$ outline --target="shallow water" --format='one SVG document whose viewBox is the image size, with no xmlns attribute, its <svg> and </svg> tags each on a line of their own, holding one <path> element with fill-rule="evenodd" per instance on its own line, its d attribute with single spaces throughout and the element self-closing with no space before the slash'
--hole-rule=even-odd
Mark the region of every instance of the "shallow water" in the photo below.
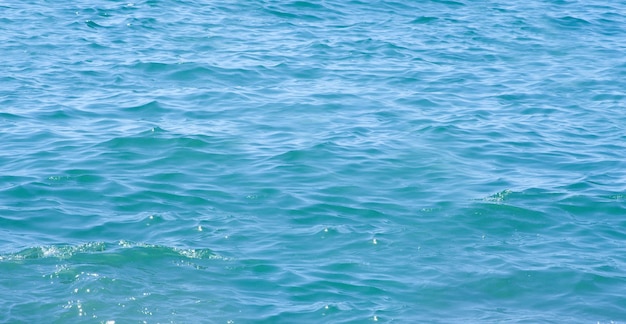
<svg viewBox="0 0 626 324">
<path fill-rule="evenodd" d="M 514 5 L 504 1 L 288 1 L 124 1 L 26 2 L 0 4 L 0 40 L 2 47 L 0 95 L 0 322 L 128 323 L 453 322 L 617 322 L 626 321 L 626 219 L 626 4 L 622 1 L 530 1 Z"/>
</svg>

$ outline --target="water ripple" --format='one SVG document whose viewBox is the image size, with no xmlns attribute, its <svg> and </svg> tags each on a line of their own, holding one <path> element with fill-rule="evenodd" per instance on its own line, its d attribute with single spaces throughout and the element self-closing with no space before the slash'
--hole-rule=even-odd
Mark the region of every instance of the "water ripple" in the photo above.
<svg viewBox="0 0 626 324">
<path fill-rule="evenodd" d="M 383 1 L 180 1 L 91 2 L 82 0 L 71 3 L 1 3 L 0 40 L 4 45 L 0 91 L 0 305 L 0 322 L 139 322 L 437 322 L 610 322 L 624 318 L 624 232 L 626 162 L 624 96 L 626 74 L 623 2 L 533 1 L 526 2 L 441 0 L 415 2 Z"/>
</svg>

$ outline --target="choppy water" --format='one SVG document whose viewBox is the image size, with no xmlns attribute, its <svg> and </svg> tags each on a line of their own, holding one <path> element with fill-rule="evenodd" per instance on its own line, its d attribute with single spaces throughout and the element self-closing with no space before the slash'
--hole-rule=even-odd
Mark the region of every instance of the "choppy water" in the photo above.
<svg viewBox="0 0 626 324">
<path fill-rule="evenodd" d="M 622 1 L 475 1 L 463 0 L 397 1 L 174 1 L 29 1 L 0 2 L 0 322 L 15 323 L 167 323 L 512 322 L 605 323 L 626 321 L 626 3 Z"/>
</svg>

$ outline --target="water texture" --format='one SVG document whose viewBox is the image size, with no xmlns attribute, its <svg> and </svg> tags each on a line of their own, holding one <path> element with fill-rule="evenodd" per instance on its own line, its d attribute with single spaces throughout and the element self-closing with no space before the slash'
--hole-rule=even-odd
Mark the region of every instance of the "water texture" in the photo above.
<svg viewBox="0 0 626 324">
<path fill-rule="evenodd" d="M 626 323 L 626 1 L 506 1 L 502 0 L 350 1 L 209 1 L 189 0 L 101 1 L 0 1 L 0 323 L 436 323 L 440 322 L 521 323 Z"/>
</svg>

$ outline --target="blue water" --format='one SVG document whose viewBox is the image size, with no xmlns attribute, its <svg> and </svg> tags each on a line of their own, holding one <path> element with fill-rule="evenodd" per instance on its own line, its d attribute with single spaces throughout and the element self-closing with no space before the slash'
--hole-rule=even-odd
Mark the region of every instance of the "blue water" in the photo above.
<svg viewBox="0 0 626 324">
<path fill-rule="evenodd" d="M 626 311 L 626 1 L 533 0 L 521 2 L 499 0 L 359 1 L 210 1 L 188 0 L 104 1 L 28 1 L 0 1 L 0 323 L 462 323 L 625 323 Z"/>
</svg>

